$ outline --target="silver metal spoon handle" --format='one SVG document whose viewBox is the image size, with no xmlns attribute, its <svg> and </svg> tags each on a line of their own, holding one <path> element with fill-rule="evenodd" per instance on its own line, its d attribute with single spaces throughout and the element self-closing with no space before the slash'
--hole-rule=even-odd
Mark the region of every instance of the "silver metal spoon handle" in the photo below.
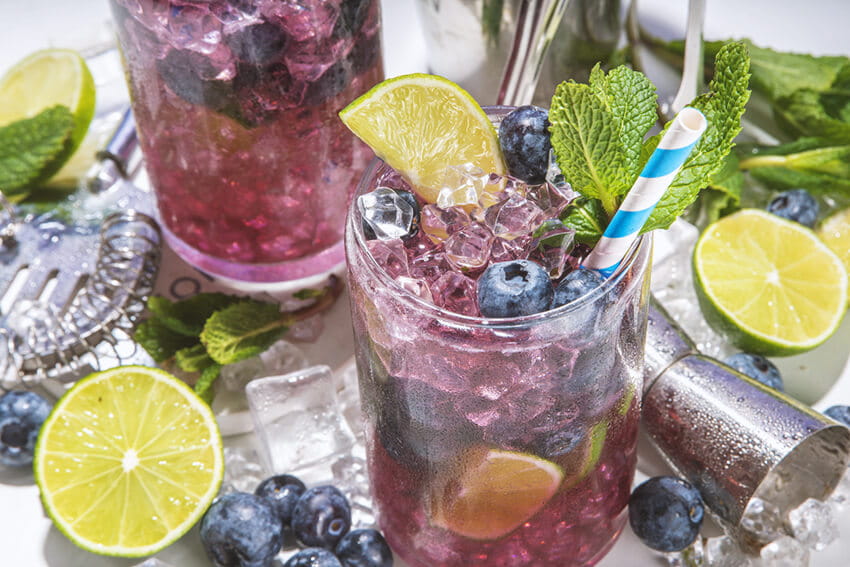
<svg viewBox="0 0 850 567">
<path fill-rule="evenodd" d="M 104 148 L 96 153 L 97 162 L 89 169 L 83 181 L 83 186 L 93 193 L 99 193 L 111 187 L 118 181 L 129 177 L 129 162 L 137 146 L 136 126 L 132 111 L 128 105 L 122 118 L 111 139 Z"/>
</svg>

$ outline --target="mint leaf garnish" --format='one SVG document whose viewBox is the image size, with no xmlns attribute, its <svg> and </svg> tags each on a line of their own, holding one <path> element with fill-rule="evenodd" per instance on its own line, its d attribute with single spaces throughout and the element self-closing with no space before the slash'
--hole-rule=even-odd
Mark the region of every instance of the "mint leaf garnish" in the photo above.
<svg viewBox="0 0 850 567">
<path fill-rule="evenodd" d="M 148 299 L 147 307 L 161 322 L 172 330 L 183 335 L 199 337 L 206 321 L 214 312 L 238 301 L 239 297 L 218 293 L 200 293 L 188 298 L 175 302 L 161 296 L 152 296 Z"/>
<path fill-rule="evenodd" d="M 213 387 L 220 374 L 221 369 L 221 365 L 214 362 L 202 370 L 200 377 L 193 387 L 196 394 L 209 404 L 212 404 L 214 397 L 214 392 Z"/>
<path fill-rule="evenodd" d="M 201 371 L 214 362 L 208 354 L 204 345 L 199 343 L 192 346 L 178 350 L 175 354 L 175 361 L 179 368 L 186 372 L 197 372 Z"/>
<path fill-rule="evenodd" d="M 134 340 L 158 363 L 164 362 L 174 356 L 177 351 L 192 346 L 198 342 L 198 337 L 188 337 L 179 333 L 175 332 L 156 318 L 149 318 L 139 324 L 134 333 Z"/>
<path fill-rule="evenodd" d="M 607 75 L 597 67 L 591 73 L 590 84 L 586 85 L 571 81 L 562 83 L 557 88 L 551 102 L 549 115 L 551 138 L 559 166 L 566 180 L 583 195 L 600 201 L 609 217 L 616 211 L 621 196 L 628 191 L 637 173 L 640 143 L 655 119 L 655 92 L 650 82 L 641 74 L 623 67 L 616 68 Z"/>
<path fill-rule="evenodd" d="M 201 334 L 201 340 L 213 360 L 220 364 L 230 364 L 258 354 L 265 350 L 280 338 L 292 322 L 291 316 L 281 313 L 278 305 L 254 300 L 242 300 L 214 313 L 207 321 Z"/>
<path fill-rule="evenodd" d="M 837 145 L 828 140 L 817 138 L 802 138 L 794 142 L 777 146 L 757 148 L 747 147 L 739 164 L 740 169 L 747 170 L 754 178 L 775 189 L 786 189 L 802 187 L 815 194 L 830 195 L 841 194 L 850 195 L 850 145 Z"/>
<path fill-rule="evenodd" d="M 561 220 L 567 226 L 575 230 L 575 241 L 586 244 L 593 244 L 602 236 L 608 221 L 600 200 L 581 197 L 572 202 L 568 208 L 562 213 Z"/>
<path fill-rule="evenodd" d="M 17 121 L 0 128 L 0 191 L 9 196 L 19 193 L 32 183 L 40 179 L 50 166 L 52 161 L 64 150 L 70 138 L 74 125 L 73 115 L 67 107 L 59 105 L 46 109 L 34 117 Z"/>
<path fill-rule="evenodd" d="M 741 42 L 726 44 L 719 50 L 715 63 L 715 74 L 709 86 L 709 92 L 700 95 L 689 105 L 702 111 L 708 122 L 707 129 L 646 223 L 643 232 L 659 228 L 666 228 L 696 199 L 700 190 L 706 187 L 711 179 L 723 166 L 724 160 L 734 145 L 733 139 L 741 132 L 741 119 L 750 94 L 748 87 L 749 75 L 749 59 L 746 46 Z M 647 141 L 643 155 L 655 148 L 668 127 L 668 122 L 663 132 Z"/>
<path fill-rule="evenodd" d="M 788 132 L 793 135 L 809 137 L 819 137 L 840 144 L 850 144 L 850 122 L 846 121 L 842 107 L 837 116 L 831 115 L 825 103 L 824 95 L 820 92 L 810 89 L 801 89 L 778 101 L 775 107 L 775 112 L 778 123 Z M 850 103 L 850 92 L 845 100 Z M 832 104 L 837 102 L 833 97 Z"/>
</svg>

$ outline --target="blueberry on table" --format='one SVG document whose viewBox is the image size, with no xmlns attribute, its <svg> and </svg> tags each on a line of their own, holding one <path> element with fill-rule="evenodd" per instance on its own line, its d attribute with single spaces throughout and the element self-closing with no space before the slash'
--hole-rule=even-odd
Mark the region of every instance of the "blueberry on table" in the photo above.
<svg viewBox="0 0 850 567">
<path fill-rule="evenodd" d="M 344 535 L 349 531 L 351 524 L 351 512 L 348 500 L 336 487 L 329 485 L 323 485 L 308 489 L 299 499 L 293 512 L 292 527 L 297 540 L 307 546 L 333 549 Z"/>
<path fill-rule="evenodd" d="M 483 317 L 495 318 L 518 317 L 542 312 L 549 309 L 553 295 L 553 289 L 548 274 L 544 268 L 534 262 L 527 260 L 514 260 L 490 264 L 478 279 L 477 294 L 480 311 Z"/>
<path fill-rule="evenodd" d="M 739 352 L 732 355 L 725 359 L 724 363 L 741 373 L 769 387 L 783 392 L 783 382 L 778 368 L 766 358 L 760 355 L 743 352 Z"/>
<path fill-rule="evenodd" d="M 285 562 L 283 567 L 343 567 L 343 565 L 335 555 L 326 549 L 311 547 L 300 550 Z"/>
<path fill-rule="evenodd" d="M 834 405 L 825 410 L 823 413 L 829 417 L 849 427 L 850 427 L 850 406 L 846 405 Z"/>
<path fill-rule="evenodd" d="M 28 391 L 9 391 L 0 398 L 0 463 L 9 466 L 27 466 L 32 463 L 34 450 L 38 434 L 42 424 L 52 409 L 50 403 L 38 394 Z"/>
<path fill-rule="evenodd" d="M 269 499 L 273 504 L 277 511 L 282 523 L 286 527 L 290 526 L 293 512 L 296 504 L 301 495 L 306 491 L 306 486 L 301 480 L 294 476 L 286 474 L 281 474 L 266 479 L 259 484 L 255 491 L 255 495 Z"/>
<path fill-rule="evenodd" d="M 634 490 L 631 496 L 628 509 L 630 525 L 637 537 L 647 546 L 658 551 L 667 552 L 679 551 L 689 546 L 698 537 L 704 516 L 704 507 L 700 494 L 690 483 L 678 478 L 668 476 L 652 477 L 640 485 Z"/>
<path fill-rule="evenodd" d="M 506 115 L 499 127 L 499 142 L 510 174 L 530 184 L 539 184 L 545 181 L 548 168 L 551 145 L 549 130 L 548 112 L 541 108 L 529 105 L 519 107 Z"/>
<path fill-rule="evenodd" d="M 344 567 L 393 567 L 393 555 L 386 541 L 379 531 L 372 529 L 358 529 L 350 532 L 340 540 L 336 548 L 336 554 Z"/>
<path fill-rule="evenodd" d="M 200 525 L 200 538 L 207 554 L 216 567 L 266 567 L 280 551 L 282 544 L 282 528 L 280 519 L 272 502 L 267 499 L 248 493 L 234 492 L 226 494 L 215 500 L 202 519 Z"/>
<path fill-rule="evenodd" d="M 803 189 L 795 189 L 783 192 L 774 197 L 767 205 L 767 211 L 778 216 L 797 222 L 810 228 L 814 227 L 819 213 L 819 205 L 809 192 Z"/>
<path fill-rule="evenodd" d="M 589 293 L 594 289 L 600 286 L 604 281 L 601 275 L 592 270 L 586 269 L 578 269 L 568 273 L 555 287 L 552 305 L 553 308 L 562 306 L 572 302 L 581 297 Z"/>
</svg>

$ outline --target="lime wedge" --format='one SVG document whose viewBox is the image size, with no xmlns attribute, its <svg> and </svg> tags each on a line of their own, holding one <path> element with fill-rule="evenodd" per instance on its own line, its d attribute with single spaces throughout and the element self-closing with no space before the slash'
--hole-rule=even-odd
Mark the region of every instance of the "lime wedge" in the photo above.
<svg viewBox="0 0 850 567">
<path fill-rule="evenodd" d="M 817 234 L 822 241 L 840 257 L 846 269 L 850 274 L 850 208 L 846 208 L 838 211 L 829 216 L 817 229 Z M 850 294 L 848 294 L 848 305 L 850 305 Z"/>
<path fill-rule="evenodd" d="M 444 478 L 434 484 L 431 499 L 435 524 L 466 537 L 479 540 L 490 540 L 497 539 L 514 530 L 540 510 L 558 490 L 564 478 L 564 472 L 557 464 L 530 454 L 505 450 L 477 448 L 469 451 L 458 470 L 453 467 L 445 472 Z"/>
<path fill-rule="evenodd" d="M 52 106 L 61 105 L 68 107 L 74 118 L 74 127 L 67 148 L 47 166 L 40 181 L 45 181 L 65 163 L 79 146 L 87 132 L 95 111 L 96 89 L 92 75 L 85 61 L 76 51 L 65 49 L 46 49 L 31 54 L 9 69 L 0 79 L 0 126 L 31 117 Z"/>
<path fill-rule="evenodd" d="M 222 443 L 215 419 L 209 407 L 187 385 L 164 371 L 138 366 L 125 366 L 93 374 L 80 381 L 59 400 L 40 431 L 34 459 L 34 473 L 46 511 L 58 529 L 77 545 L 89 551 L 110 556 L 137 557 L 152 554 L 177 540 L 199 520 L 219 490 L 224 470 Z"/>
<path fill-rule="evenodd" d="M 479 105 L 461 87 L 442 77 L 423 74 L 412 74 L 389 79 L 374 87 L 340 112 L 341 119 L 351 131 L 365 142 L 385 162 L 405 176 L 422 198 L 429 202 L 436 202 L 447 166 L 474 165 L 489 173 L 502 174 L 506 172 L 495 128 Z"/>
<path fill-rule="evenodd" d="M 738 348 L 758 354 L 781 356 L 807 351 L 821 344 L 837 329 L 846 310 L 848 275 L 840 259 L 808 228 L 761 210 L 743 209 L 708 226 L 696 243 L 693 259 L 696 286 L 701 308 L 708 322 Z"/>
</svg>

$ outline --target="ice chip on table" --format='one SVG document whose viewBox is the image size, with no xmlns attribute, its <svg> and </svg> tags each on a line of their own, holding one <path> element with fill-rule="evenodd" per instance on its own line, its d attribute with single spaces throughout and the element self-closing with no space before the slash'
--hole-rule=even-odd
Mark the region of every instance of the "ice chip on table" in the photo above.
<svg viewBox="0 0 850 567">
<path fill-rule="evenodd" d="M 287 336 L 290 340 L 298 342 L 314 343 L 318 340 L 324 328 L 324 319 L 320 313 L 311 317 L 296 322 L 287 330 Z"/>
<path fill-rule="evenodd" d="M 256 379 L 246 386 L 246 396 L 260 446 L 261 458 L 271 473 L 294 473 L 305 467 L 329 464 L 335 456 L 349 451 L 355 442 L 355 436 L 342 414 L 337 395 L 336 383 L 330 368 L 324 364 L 283 375 Z"/>
<path fill-rule="evenodd" d="M 478 223 L 472 223 L 449 237 L 444 243 L 445 257 L 452 266 L 458 270 L 465 271 L 475 271 L 485 268 L 489 260 L 490 251 L 493 235 L 487 227 Z"/>
<path fill-rule="evenodd" d="M 494 235 L 509 240 L 527 234 L 530 227 L 537 226 L 543 219 L 543 211 L 533 202 L 515 193 L 487 208 L 484 215 L 484 222 Z"/>
<path fill-rule="evenodd" d="M 783 535 L 783 521 L 781 513 L 778 507 L 771 503 L 758 498 L 752 498 L 748 504 L 742 516 L 740 523 L 741 528 L 756 540 L 762 543 L 767 543 L 777 539 Z"/>
<path fill-rule="evenodd" d="M 373 231 L 378 240 L 389 240 L 401 238 L 409 234 L 414 222 L 415 212 L 409 203 L 392 189 L 387 187 L 379 187 L 372 191 L 359 196 L 357 200 L 357 206 L 363 220 Z"/>
<path fill-rule="evenodd" d="M 803 567 L 809 565 L 809 551 L 799 542 L 792 537 L 787 535 L 783 535 L 761 549 L 760 555 L 765 567 Z"/>
<path fill-rule="evenodd" d="M 796 508 L 790 511 L 788 517 L 790 530 L 795 539 L 808 548 L 815 551 L 821 551 L 838 538 L 839 534 L 835 516 L 832 507 L 828 504 L 813 498 L 809 498 Z"/>
<path fill-rule="evenodd" d="M 410 274 L 407 255 L 404 244 L 400 239 L 394 239 L 390 240 L 371 240 L 367 241 L 367 247 L 371 255 L 383 270 L 392 278 L 397 278 L 400 276 L 409 276 Z"/>
<path fill-rule="evenodd" d="M 265 367 L 263 362 L 257 355 L 234 363 L 222 366 L 219 376 L 218 382 L 225 390 L 235 392 L 241 392 L 250 381 L 265 375 Z"/>
<path fill-rule="evenodd" d="M 225 473 L 221 489 L 222 493 L 233 492 L 253 492 L 258 484 L 268 476 L 260 462 L 259 454 L 252 448 L 237 446 L 227 446 L 224 450 Z"/>
<path fill-rule="evenodd" d="M 56 307 L 45 301 L 25 299 L 18 299 L 13 304 L 6 315 L 2 319 L 3 323 L 8 330 L 27 340 L 46 339 L 48 333 L 57 329 L 59 322 L 58 313 Z"/>
<path fill-rule="evenodd" d="M 352 528 L 370 528 L 375 526 L 375 519 L 367 472 L 367 464 L 364 451 L 355 450 L 352 454 L 341 457 L 335 461 L 331 467 L 333 478 L 333 483 L 343 492 L 350 502 L 352 510 Z"/>
<path fill-rule="evenodd" d="M 747 567 L 752 563 L 750 558 L 733 538 L 725 535 L 706 539 L 705 545 L 705 563 L 706 567 Z"/>
<path fill-rule="evenodd" d="M 422 208 L 421 215 L 421 228 L 435 244 L 445 241 L 451 235 L 472 222 L 468 213 L 460 207 L 454 207 L 442 208 L 437 205 L 429 204 Z"/>
<path fill-rule="evenodd" d="M 337 369 L 336 376 L 339 403 L 342 412 L 349 426 L 359 441 L 363 442 L 365 434 L 361 409 L 357 367 L 353 356 L 341 367 Z"/>
<path fill-rule="evenodd" d="M 698 536 L 692 544 L 683 550 L 676 552 L 664 553 L 667 560 L 669 567 L 702 567 L 705 563 L 705 550 L 702 538 Z"/>
<path fill-rule="evenodd" d="M 280 340 L 263 352 L 256 356 L 223 366 L 219 376 L 219 382 L 225 390 L 235 392 L 242 392 L 249 381 L 266 376 L 283 374 L 295 371 L 306 367 L 308 363 L 306 356 L 300 348 L 285 340 Z"/>
<path fill-rule="evenodd" d="M 431 284 L 431 292 L 436 305 L 458 314 L 473 316 L 479 316 L 479 312 L 476 297 L 476 282 L 468 277 L 456 272 L 446 272 Z"/>
<path fill-rule="evenodd" d="M 454 166 L 449 166 L 446 170 L 442 187 L 439 192 L 437 199 L 437 206 L 443 209 L 461 206 L 478 207 L 479 199 L 483 192 L 490 176 L 480 168 L 470 163 L 464 165 Z"/>
</svg>

